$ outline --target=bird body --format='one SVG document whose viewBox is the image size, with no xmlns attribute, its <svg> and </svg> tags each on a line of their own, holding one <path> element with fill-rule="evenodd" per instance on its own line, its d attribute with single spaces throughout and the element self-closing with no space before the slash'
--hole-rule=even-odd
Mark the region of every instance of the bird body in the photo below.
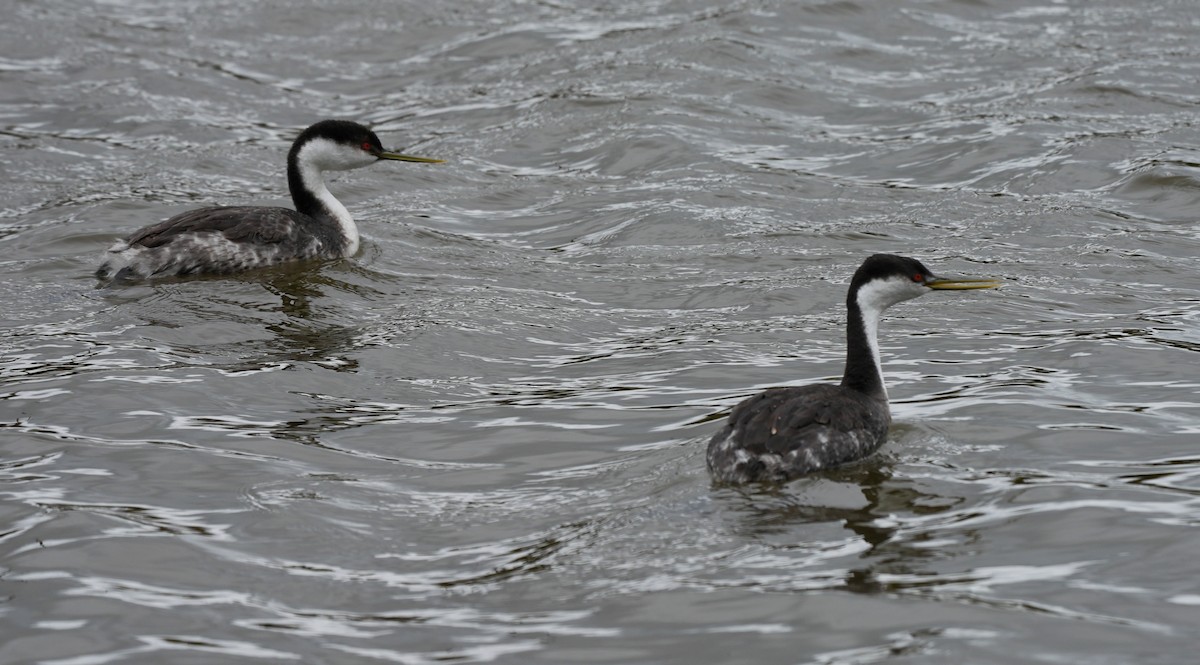
<svg viewBox="0 0 1200 665">
<path fill-rule="evenodd" d="M 883 446 L 891 420 L 886 389 L 883 380 L 877 341 L 878 322 L 883 311 L 890 306 L 936 289 L 951 290 L 994 288 L 1000 284 L 994 280 L 937 278 L 916 259 L 880 254 L 869 257 L 854 274 L 847 295 L 847 346 L 846 365 L 841 385 L 821 384 L 770 389 L 744 400 L 733 409 L 724 428 L 711 438 L 707 450 L 706 462 L 714 479 L 721 483 L 782 482 L 817 471 L 838 466 L 867 457 Z"/>
<path fill-rule="evenodd" d="M 322 175 L 327 171 L 359 168 L 383 160 L 394 160 L 433 163 L 442 161 L 383 151 L 378 137 L 369 129 L 351 121 L 324 120 L 305 129 L 294 142 L 288 156 L 288 184 L 296 210 L 279 207 L 239 206 L 210 207 L 184 212 L 158 224 L 141 229 L 110 247 L 95 275 L 101 280 L 128 281 L 157 277 L 231 273 L 291 261 L 348 257 L 356 253 L 360 244 L 359 232 L 348 210 L 329 192 Z"/>
<path fill-rule="evenodd" d="M 707 454 L 708 465 L 719 482 L 742 483 L 756 481 L 782 481 L 863 458 L 873 453 L 884 443 L 891 420 L 887 402 L 831 384 L 814 384 L 805 386 L 774 388 L 758 394 L 738 404 L 731 413 L 727 425 L 710 442 Z"/>
<path fill-rule="evenodd" d="M 202 273 L 225 274 L 296 260 L 348 256 L 350 243 L 338 230 L 289 208 L 245 206 L 241 207 L 210 207 L 186 212 L 138 231 L 111 247 L 97 275 L 101 279 L 129 280 L 160 276 L 183 276 Z"/>
</svg>

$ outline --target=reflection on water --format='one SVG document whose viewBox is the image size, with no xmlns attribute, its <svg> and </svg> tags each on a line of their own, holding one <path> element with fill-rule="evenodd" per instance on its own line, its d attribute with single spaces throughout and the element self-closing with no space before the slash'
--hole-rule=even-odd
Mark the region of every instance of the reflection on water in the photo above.
<svg viewBox="0 0 1200 665">
<path fill-rule="evenodd" d="M 76 664 L 173 660 L 363 662 L 980 662 L 1190 660 L 1200 590 L 1193 588 L 1198 464 L 1192 456 L 1198 385 L 1187 370 L 1200 343 L 1196 259 L 1195 25 L 1181 5 L 771 2 L 712 8 L 689 2 L 585 6 L 539 3 L 376 5 L 352 2 L 147 7 L 127 2 L 61 11 L 50 3 L 14 4 L 2 27 L 0 288 L 7 326 L 0 347 L 2 661 Z M 910 253 L 950 273 L 998 275 L 1007 288 L 970 302 L 928 298 L 889 310 L 880 337 L 895 422 L 883 452 L 866 462 L 778 487 L 714 488 L 704 471 L 703 444 L 735 402 L 766 387 L 837 379 L 843 359 L 841 303 L 852 268 L 876 251 Z M 372 122 L 386 143 L 448 156 L 447 168 L 334 182 L 364 231 L 364 252 L 350 260 L 121 288 L 97 288 L 90 272 L 112 239 L 196 204 L 286 203 L 280 155 L 300 128 L 323 116 Z"/>
</svg>

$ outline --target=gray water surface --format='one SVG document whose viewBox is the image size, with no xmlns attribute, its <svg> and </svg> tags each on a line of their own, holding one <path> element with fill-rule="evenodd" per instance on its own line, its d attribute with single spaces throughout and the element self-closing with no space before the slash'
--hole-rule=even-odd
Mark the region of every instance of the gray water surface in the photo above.
<svg viewBox="0 0 1200 665">
<path fill-rule="evenodd" d="M 8 2 L 0 28 L 0 307 L 7 325 L 0 343 L 0 662 L 87 665 L 107 663 L 1192 663 L 1200 619 L 1200 378 L 1200 231 L 1200 16 L 1190 2 L 896 0 L 705 2 L 69 2 Z M 887 447 L 868 462 L 774 488 L 714 488 L 704 468 L 703 445 L 735 402 L 766 387 L 837 379 L 843 358 L 843 296 L 852 269 L 874 251 L 915 255 L 937 272 L 1005 278 L 1001 291 L 937 293 L 890 310 L 881 341 L 895 420 Z M 388 163 L 336 176 L 330 186 L 360 221 L 365 250 L 353 259 L 226 277 L 99 290 L 91 276 L 103 248 L 132 230 L 201 204 L 288 204 L 282 160 L 297 131 L 325 116 L 369 122 L 388 146 L 448 160 L 440 166 Z"/>
</svg>

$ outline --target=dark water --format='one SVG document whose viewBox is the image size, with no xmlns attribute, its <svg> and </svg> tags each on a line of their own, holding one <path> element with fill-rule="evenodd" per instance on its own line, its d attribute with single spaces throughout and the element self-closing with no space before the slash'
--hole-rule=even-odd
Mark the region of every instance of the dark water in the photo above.
<svg viewBox="0 0 1200 665">
<path fill-rule="evenodd" d="M 1200 232 L 1200 16 L 1190 2 L 1053 1 L 629 2 L 71 2 L 10 1 L 0 24 L 0 307 L 3 311 L 0 508 L 0 660 L 4 663 L 873 663 L 1193 663 L 1200 612 L 1200 379 Z M 842 298 L 850 271 L 876 251 L 913 254 L 940 272 L 1005 277 L 1002 291 L 931 295 L 892 310 L 881 340 L 896 422 L 884 452 L 868 463 L 768 491 L 712 488 L 703 465 L 703 444 L 732 404 L 760 388 L 834 378 L 842 365 Z M 387 145 L 450 160 L 442 166 L 387 164 L 339 176 L 331 187 L 358 218 L 367 242 L 354 260 L 249 275 L 98 291 L 89 274 L 112 239 L 200 203 L 285 203 L 282 157 L 299 129 L 324 116 L 371 122 Z"/>
</svg>

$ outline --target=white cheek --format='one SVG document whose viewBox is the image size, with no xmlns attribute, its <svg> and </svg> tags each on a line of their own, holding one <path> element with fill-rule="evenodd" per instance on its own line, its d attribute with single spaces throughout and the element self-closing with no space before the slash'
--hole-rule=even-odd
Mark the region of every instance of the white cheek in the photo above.
<svg viewBox="0 0 1200 665">
<path fill-rule="evenodd" d="M 307 162 L 321 170 L 344 170 L 362 167 L 373 163 L 378 160 L 375 156 L 357 147 L 342 145 L 323 139 L 316 139 L 302 147 L 299 156 L 300 160 Z"/>
<path fill-rule="evenodd" d="M 923 295 L 930 289 L 922 284 L 900 277 L 884 280 L 874 281 L 864 286 L 858 293 L 859 304 L 865 313 L 870 312 L 878 314 L 891 305 Z"/>
<path fill-rule="evenodd" d="M 900 277 L 875 281 L 866 284 L 858 293 L 857 298 L 868 347 L 878 375 L 882 378 L 882 370 L 877 338 L 879 319 L 885 309 L 894 304 L 922 295 L 930 289 L 922 284 Z"/>
<path fill-rule="evenodd" d="M 372 164 L 378 160 L 375 156 L 363 150 L 354 150 L 344 155 L 341 169 L 353 169 L 363 167 Z M 339 168 L 335 166 L 329 168 Z"/>
</svg>

